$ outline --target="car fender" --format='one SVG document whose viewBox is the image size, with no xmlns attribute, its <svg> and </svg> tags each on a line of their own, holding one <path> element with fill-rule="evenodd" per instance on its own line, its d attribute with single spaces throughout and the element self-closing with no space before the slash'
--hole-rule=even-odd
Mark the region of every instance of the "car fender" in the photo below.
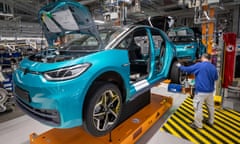
<svg viewBox="0 0 240 144">
<path fill-rule="evenodd" d="M 122 50 L 110 49 L 112 50 L 107 50 L 100 52 L 96 53 L 92 55 L 87 58 L 86 59 L 92 62 L 92 66 L 87 70 L 88 77 L 90 77 L 90 78 L 85 86 L 85 90 L 84 93 L 81 94 L 84 95 L 84 100 L 81 102 L 84 102 L 86 98 L 87 93 L 95 81 L 99 80 L 99 76 L 100 77 L 106 73 L 111 72 L 115 73 L 119 75 L 123 82 L 124 88 L 127 91 L 126 96 L 127 98 L 129 94 L 128 92 L 130 87 L 129 85 L 130 63 L 128 57 L 128 53 L 126 50 Z M 100 62 L 98 59 L 98 58 L 102 58 L 101 60 L 101 64 Z"/>
</svg>

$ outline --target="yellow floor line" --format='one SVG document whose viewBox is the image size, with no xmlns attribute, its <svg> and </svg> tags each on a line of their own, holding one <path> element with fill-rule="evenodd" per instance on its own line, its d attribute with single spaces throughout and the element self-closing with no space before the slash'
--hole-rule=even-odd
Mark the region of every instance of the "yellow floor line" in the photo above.
<svg viewBox="0 0 240 144">
<path fill-rule="evenodd" d="M 216 138 L 205 131 L 201 129 L 199 129 L 203 135 L 204 135 L 213 141 L 218 144 L 222 142 L 220 141 Z M 188 121 L 190 120 L 188 118 L 181 115 L 181 114 L 177 115 L 187 122 Z"/>
<path fill-rule="evenodd" d="M 235 111 L 231 109 L 229 109 L 227 110 L 233 113 L 239 117 L 240 117 L 240 112 Z M 226 110 L 226 112 L 227 112 L 227 111 Z"/>
<path fill-rule="evenodd" d="M 167 123 L 163 125 L 162 131 L 165 131 L 164 128 L 172 134 L 176 134 L 177 137 L 183 137 L 189 140 L 194 143 L 214 143 L 218 144 L 233 143 L 240 142 L 240 113 L 231 110 L 227 110 L 219 109 L 215 111 L 215 116 L 214 114 L 215 119 L 214 124 L 213 126 L 209 126 L 205 124 L 203 125 L 203 129 L 200 129 L 194 130 L 187 124 L 194 120 L 194 111 L 192 105 L 192 99 L 188 98 L 184 101 L 184 102 L 178 109 L 168 120 L 169 125 Z M 207 108 L 204 104 L 203 109 L 203 115 L 204 117 L 208 117 L 208 113 Z M 239 131 L 237 130 L 239 127 Z"/>
<path fill-rule="evenodd" d="M 181 129 L 181 127 L 174 122 L 173 121 L 172 119 L 169 119 L 169 121 L 175 128 L 179 130 L 180 131 L 182 132 L 181 133 L 187 138 L 189 138 L 189 140 L 196 144 L 199 143 L 197 140 L 191 137 L 188 137 L 188 133 L 186 131 L 181 131 Z"/>
<path fill-rule="evenodd" d="M 204 126 L 204 128 L 213 133 L 225 141 L 221 143 L 225 144 L 227 143 L 228 144 L 233 144 L 233 142 L 227 138 L 225 137 L 217 131 L 211 127 L 207 126 Z"/>
<path fill-rule="evenodd" d="M 227 120 L 230 121 L 236 125 L 240 125 L 238 124 L 240 123 L 230 118 L 229 117 L 231 116 L 228 117 L 220 113 L 218 113 L 214 115 L 219 115 L 223 117 Z"/>
<path fill-rule="evenodd" d="M 186 115 L 189 115 L 187 116 L 192 117 L 192 121 L 193 119 L 193 115 L 191 115 L 185 111 L 183 111 L 185 110 L 180 108 L 181 110 L 180 111 Z M 193 113 L 192 112 L 192 114 L 193 114 Z"/>
<path fill-rule="evenodd" d="M 201 135 L 197 132 L 195 131 L 197 130 L 192 129 L 189 125 L 179 120 L 178 123 L 182 125 L 181 126 L 185 127 L 190 133 L 188 134 L 188 138 L 193 136 L 193 135 L 199 138 L 204 144 L 208 144 L 209 142 L 209 144 L 211 143 L 207 140 Z M 173 118 L 175 117 L 176 121 L 178 118 L 177 117 L 173 115 L 172 119 Z"/>
<path fill-rule="evenodd" d="M 223 136 L 225 135 L 231 138 L 235 141 L 239 141 L 239 138 L 238 138 L 231 134 L 225 131 L 223 130 L 225 129 L 223 129 L 215 124 L 213 126 L 211 126 L 219 131 L 220 131 L 225 134 Z"/>
<path fill-rule="evenodd" d="M 207 136 L 213 141 L 214 141 L 218 144 L 222 143 L 220 142 L 222 141 L 220 141 L 213 136 L 211 134 L 210 136 L 208 132 L 207 134 L 207 132 L 203 130 L 203 132 L 201 129 L 201 133 L 202 133 Z M 189 118 L 185 117 L 184 117 L 180 114 L 177 116 L 179 116 L 183 119 L 185 119 L 186 122 L 189 123 L 193 120 L 189 120 Z M 191 115 L 182 109 L 180 111 L 184 114 L 189 117 L 192 117 L 192 115 Z M 222 137 L 222 135 L 218 135 L 221 137 Z"/>
<path fill-rule="evenodd" d="M 231 127 L 236 127 L 237 126 L 229 122 L 229 121 L 224 121 L 224 120 L 221 120 L 224 121 L 224 124 L 230 125 L 231 127 L 227 127 L 227 126 L 223 125 L 224 127 L 226 127 L 226 129 L 229 129 L 229 131 L 230 131 L 234 133 L 237 135 L 239 134 L 240 135 L 240 128 L 239 131 L 237 131 L 233 129 Z M 223 119 L 218 116 L 215 115 L 215 121 L 219 121 L 219 122 L 216 123 L 221 123 L 218 119 Z M 217 118 L 219 118 L 217 119 Z"/>
<path fill-rule="evenodd" d="M 238 116 L 239 115 L 230 114 L 232 113 L 225 111 L 227 110 L 221 110 L 221 113 L 223 113 L 228 116 L 233 118 L 234 119 L 239 121 L 239 126 L 240 124 L 240 115 Z"/>
<path fill-rule="evenodd" d="M 221 144 L 222 142 L 217 138 L 210 134 L 208 134 L 210 133 L 205 130 L 200 129 L 199 131 L 204 135 L 210 139 L 216 144 Z"/>
<path fill-rule="evenodd" d="M 166 124 L 165 127 L 170 133 L 177 137 L 181 138 L 181 135 L 175 131 L 172 127 Z M 162 131 L 166 131 L 162 128 L 160 130 Z"/>
</svg>

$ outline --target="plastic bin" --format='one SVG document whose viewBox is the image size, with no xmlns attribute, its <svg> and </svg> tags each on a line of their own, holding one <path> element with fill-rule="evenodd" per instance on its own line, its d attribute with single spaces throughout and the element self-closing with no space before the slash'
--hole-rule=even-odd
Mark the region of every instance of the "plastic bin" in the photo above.
<svg viewBox="0 0 240 144">
<path fill-rule="evenodd" d="M 171 82 L 168 86 L 168 91 L 171 92 L 182 92 L 182 85 L 178 84 L 171 84 Z"/>
</svg>

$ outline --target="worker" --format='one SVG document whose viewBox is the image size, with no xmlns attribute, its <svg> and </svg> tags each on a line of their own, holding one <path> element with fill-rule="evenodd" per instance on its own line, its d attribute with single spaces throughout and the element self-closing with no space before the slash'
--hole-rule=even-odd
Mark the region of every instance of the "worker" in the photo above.
<svg viewBox="0 0 240 144">
<path fill-rule="evenodd" d="M 195 78 L 195 95 L 193 99 L 194 115 L 194 120 L 191 124 L 190 122 L 190 127 L 194 128 L 194 129 L 203 127 L 203 125 L 202 121 L 209 125 L 213 125 L 214 121 L 214 99 L 213 94 L 215 87 L 215 82 L 218 78 L 218 75 L 216 67 L 210 62 L 211 56 L 212 55 L 207 54 L 203 54 L 201 57 L 201 61 L 194 64 L 195 65 L 187 66 L 183 66 L 179 63 L 177 63 L 177 67 L 182 71 L 186 72 L 190 74 L 194 74 Z M 207 107 L 208 113 L 208 117 L 207 119 L 203 119 L 202 105 L 204 104 L 205 101 Z"/>
</svg>

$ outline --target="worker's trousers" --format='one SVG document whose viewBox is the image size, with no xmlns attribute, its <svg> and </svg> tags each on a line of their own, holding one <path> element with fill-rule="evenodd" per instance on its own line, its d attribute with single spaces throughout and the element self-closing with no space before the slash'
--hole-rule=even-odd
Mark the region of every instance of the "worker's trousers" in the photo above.
<svg viewBox="0 0 240 144">
<path fill-rule="evenodd" d="M 203 112 L 202 108 L 205 101 L 207 107 L 208 113 L 208 118 L 207 118 L 209 123 L 212 124 L 213 124 L 214 120 L 214 100 L 213 93 L 203 93 L 199 92 L 197 93 L 196 93 L 193 99 L 194 114 L 194 123 L 197 127 L 202 128 L 203 126 L 202 119 L 203 121 Z"/>
</svg>

